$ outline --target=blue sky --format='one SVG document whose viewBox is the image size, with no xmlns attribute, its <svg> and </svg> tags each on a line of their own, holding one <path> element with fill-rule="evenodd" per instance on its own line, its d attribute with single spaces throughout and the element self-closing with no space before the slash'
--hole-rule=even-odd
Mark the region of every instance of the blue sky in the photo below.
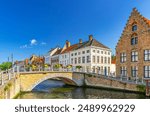
<svg viewBox="0 0 150 116">
<path fill-rule="evenodd" d="M 13 53 L 15 60 L 22 60 L 29 57 L 33 54 L 41 55 L 46 53 L 49 49 L 58 46 L 56 45 L 63 46 L 66 40 L 70 40 L 72 44 L 77 43 L 79 38 L 82 38 L 85 42 L 88 38 L 88 35 L 93 34 L 94 38 L 95 38 L 102 43 L 112 49 L 113 53 L 115 53 L 115 47 L 118 40 L 126 23 L 131 11 L 135 7 L 140 11 L 142 15 L 150 19 L 150 0 L 0 0 L 0 63 L 7 60 L 11 55 Z"/>
</svg>

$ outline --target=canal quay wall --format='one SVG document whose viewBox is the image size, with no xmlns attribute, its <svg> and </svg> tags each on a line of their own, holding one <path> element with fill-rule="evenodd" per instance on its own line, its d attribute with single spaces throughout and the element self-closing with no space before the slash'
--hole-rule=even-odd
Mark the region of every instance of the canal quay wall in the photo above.
<svg viewBox="0 0 150 116">
<path fill-rule="evenodd" d="M 121 81 L 117 80 L 116 80 L 112 78 L 112 79 L 105 77 L 98 77 L 90 75 L 89 77 L 89 75 L 85 75 L 85 86 L 90 87 L 102 88 L 111 89 L 123 91 L 127 91 L 138 92 L 145 93 L 145 85 L 135 84 L 137 83 L 124 82 L 120 80 Z"/>
<path fill-rule="evenodd" d="M 111 90 L 112 89 L 124 91 L 142 92 L 145 93 L 145 85 L 142 85 L 130 82 L 125 82 L 120 80 L 116 80 L 115 78 L 106 77 L 99 75 L 90 74 L 79 72 L 57 72 L 40 73 L 42 72 L 38 73 L 25 73 L 16 75 L 16 77 L 12 79 L 3 85 L 0 86 L 0 99 L 9 99 L 14 98 L 22 91 L 30 91 L 37 85 L 45 80 L 50 79 L 58 79 L 58 78 L 63 81 L 67 84 L 70 85 L 87 87 L 106 88 Z M 54 77 L 56 78 L 53 78 Z"/>
<path fill-rule="evenodd" d="M 3 85 L 0 86 L 0 99 L 11 99 L 16 97 L 14 96 L 17 96 L 20 92 L 21 88 L 20 90 L 20 79 L 18 78 L 12 78 L 12 79 Z"/>
</svg>

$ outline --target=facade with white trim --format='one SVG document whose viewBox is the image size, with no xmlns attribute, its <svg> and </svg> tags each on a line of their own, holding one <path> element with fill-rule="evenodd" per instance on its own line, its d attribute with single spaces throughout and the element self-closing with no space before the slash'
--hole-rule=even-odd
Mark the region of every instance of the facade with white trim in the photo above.
<svg viewBox="0 0 150 116">
<path fill-rule="evenodd" d="M 76 70 L 76 66 L 81 66 L 82 68 L 80 69 L 84 72 L 91 72 L 100 74 L 105 75 L 109 75 L 111 71 L 111 49 L 105 46 L 96 40 L 94 39 L 92 35 L 90 35 L 88 41 L 82 42 L 81 38 L 79 41 L 79 43 L 71 45 L 69 41 L 66 41 L 66 43 L 61 52 L 61 54 L 59 54 L 59 63 L 63 65 L 63 67 L 66 67 L 68 65 L 72 65 L 73 70 Z"/>
</svg>

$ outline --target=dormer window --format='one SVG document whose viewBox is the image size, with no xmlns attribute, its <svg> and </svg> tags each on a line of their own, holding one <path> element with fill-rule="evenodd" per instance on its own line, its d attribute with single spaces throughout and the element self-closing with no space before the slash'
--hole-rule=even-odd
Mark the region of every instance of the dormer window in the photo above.
<svg viewBox="0 0 150 116">
<path fill-rule="evenodd" d="M 132 31 L 137 31 L 137 25 L 133 25 L 132 27 Z"/>
</svg>

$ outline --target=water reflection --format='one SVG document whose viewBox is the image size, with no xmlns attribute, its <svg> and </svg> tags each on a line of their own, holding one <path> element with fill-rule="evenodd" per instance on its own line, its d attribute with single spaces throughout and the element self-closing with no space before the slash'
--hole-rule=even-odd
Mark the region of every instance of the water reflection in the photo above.
<svg viewBox="0 0 150 116">
<path fill-rule="evenodd" d="M 140 94 L 129 92 L 124 92 L 108 90 L 96 88 L 83 88 L 68 86 L 63 83 L 63 82 L 55 80 L 46 80 L 34 88 L 32 92 L 29 92 L 23 93 L 17 98 L 20 99 L 141 99 L 145 98 L 145 96 L 144 94 Z"/>
</svg>

